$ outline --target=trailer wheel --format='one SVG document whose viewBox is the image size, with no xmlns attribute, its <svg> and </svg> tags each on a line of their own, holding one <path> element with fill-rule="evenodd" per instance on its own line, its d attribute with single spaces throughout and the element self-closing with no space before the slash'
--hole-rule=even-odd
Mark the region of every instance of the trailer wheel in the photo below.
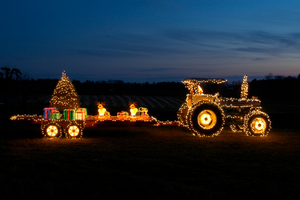
<svg viewBox="0 0 300 200">
<path fill-rule="evenodd" d="M 255 111 L 251 111 L 247 116 L 246 114 L 244 124 L 245 129 L 245 133 L 249 136 L 267 136 L 271 129 L 271 121 L 268 115 L 265 113 L 259 110 L 253 110 Z"/>
<path fill-rule="evenodd" d="M 48 123 L 44 126 L 42 130 L 44 135 L 45 136 L 49 138 L 56 138 L 61 137 L 62 133 L 61 126 L 58 124 L 54 122 L 50 122 Z"/>
<path fill-rule="evenodd" d="M 189 108 L 188 107 L 186 102 L 184 103 L 183 103 L 181 107 L 179 109 L 177 113 L 177 117 L 180 124 L 181 125 L 184 127 L 188 127 L 187 118 Z"/>
<path fill-rule="evenodd" d="M 68 126 L 67 125 L 65 129 L 64 133 L 65 131 L 65 136 L 68 138 L 78 138 L 82 137 L 82 127 L 78 124 L 75 122 L 71 122 Z"/>
<path fill-rule="evenodd" d="M 200 102 L 193 106 L 193 107 L 189 114 L 189 126 L 191 131 L 195 134 L 199 136 L 214 136 L 219 135 L 222 130 L 223 130 L 223 126 L 225 122 L 224 117 L 224 112 L 220 106 L 213 102 L 205 101 L 204 102 Z"/>
</svg>

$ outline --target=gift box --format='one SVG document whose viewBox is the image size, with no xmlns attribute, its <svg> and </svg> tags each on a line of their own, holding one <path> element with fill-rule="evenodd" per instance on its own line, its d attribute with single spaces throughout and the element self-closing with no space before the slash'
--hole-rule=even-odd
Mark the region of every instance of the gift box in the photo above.
<svg viewBox="0 0 300 200">
<path fill-rule="evenodd" d="M 56 110 L 52 110 L 51 113 L 51 119 L 60 119 L 60 112 Z"/>
<path fill-rule="evenodd" d="M 84 113 L 80 111 L 76 111 L 76 120 L 85 120 Z"/>
<path fill-rule="evenodd" d="M 55 107 L 47 107 L 43 109 L 43 115 L 44 119 L 51 119 L 51 115 L 52 111 L 57 110 Z"/>
<path fill-rule="evenodd" d="M 75 120 L 75 110 L 73 109 L 64 109 L 63 114 L 64 119 L 67 120 Z"/>
<path fill-rule="evenodd" d="M 76 120 L 86 120 L 87 113 L 87 109 L 85 108 L 78 108 L 76 111 Z"/>
</svg>

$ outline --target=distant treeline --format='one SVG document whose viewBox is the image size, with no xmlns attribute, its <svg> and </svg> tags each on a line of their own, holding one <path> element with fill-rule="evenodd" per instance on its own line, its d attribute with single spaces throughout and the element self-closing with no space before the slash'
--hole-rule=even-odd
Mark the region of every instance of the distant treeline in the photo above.
<svg viewBox="0 0 300 200">
<path fill-rule="evenodd" d="M 79 81 L 74 80 L 73 83 L 79 95 L 126 95 L 149 96 L 167 96 L 185 99 L 186 95 L 189 91 L 181 82 L 137 83 L 125 83 L 122 81 L 116 80 L 118 81 L 99 82 L 87 81 L 82 83 Z M 285 102 L 300 102 L 300 76 L 297 78 L 289 76 L 288 77 L 280 76 L 275 76 L 271 78 L 266 75 L 267 79 L 257 80 L 255 79 L 249 82 L 249 98 L 253 96 L 258 96 L 262 101 Z M 221 96 L 239 98 L 240 96 L 242 80 L 218 85 L 216 84 L 200 84 L 205 93 L 213 94 L 219 92 Z"/>
<path fill-rule="evenodd" d="M 297 78 L 289 76 L 288 77 L 280 76 L 274 76 L 273 78 L 269 78 L 262 80 L 257 80 L 255 79 L 249 83 L 249 94 L 258 96 L 261 100 L 268 102 L 285 103 L 291 102 L 296 103 L 300 103 L 300 73 Z"/>
<path fill-rule="evenodd" d="M 76 89 L 76 90 L 79 95 L 124 95 L 147 96 L 164 96 L 175 97 L 184 100 L 188 91 L 182 83 L 178 82 L 138 83 L 126 83 L 120 80 L 100 81 L 89 81 L 81 82 L 77 80 L 72 81 Z M 268 78 L 261 80 L 257 80 L 255 79 L 249 83 L 249 97 L 254 96 L 258 96 L 262 101 L 285 102 L 296 102 L 300 103 L 300 75 L 298 78 L 292 77 L 275 76 L 270 78 L 266 76 Z M 44 95 L 51 95 L 58 82 L 58 79 L 13 79 L 9 80 L 1 79 L 0 84 L 1 93 L 0 96 L 0 101 L 17 101 L 25 103 L 30 99 L 34 99 L 38 102 L 39 98 Z M 224 97 L 233 97 L 238 98 L 240 95 L 242 81 L 227 83 L 218 85 L 214 84 L 205 84 L 201 85 L 205 93 L 210 93 L 212 94 L 218 92 Z"/>
</svg>

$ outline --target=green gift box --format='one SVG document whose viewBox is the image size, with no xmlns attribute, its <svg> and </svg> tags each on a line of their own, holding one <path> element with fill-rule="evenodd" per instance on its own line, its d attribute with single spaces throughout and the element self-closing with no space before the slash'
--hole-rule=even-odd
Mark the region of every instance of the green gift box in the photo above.
<svg viewBox="0 0 300 200">
<path fill-rule="evenodd" d="M 51 119 L 60 119 L 60 112 L 56 110 L 52 110 L 51 113 L 51 117 L 50 115 Z"/>
<path fill-rule="evenodd" d="M 65 120 L 75 120 L 75 110 L 73 109 L 65 109 L 63 112 L 63 116 Z"/>
</svg>

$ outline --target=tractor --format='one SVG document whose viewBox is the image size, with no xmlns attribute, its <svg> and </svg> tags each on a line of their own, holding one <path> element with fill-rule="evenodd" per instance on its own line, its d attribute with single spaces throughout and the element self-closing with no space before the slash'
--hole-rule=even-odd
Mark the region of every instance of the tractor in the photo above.
<svg viewBox="0 0 300 200">
<path fill-rule="evenodd" d="M 271 121 L 268 115 L 262 111 L 261 102 L 257 97 L 248 98 L 248 89 L 247 76 L 245 75 L 241 90 L 241 98 L 229 98 L 220 96 L 219 93 L 211 94 L 206 94 L 205 95 L 199 83 L 221 84 L 226 82 L 227 80 L 223 79 L 205 78 L 194 78 L 184 79 L 182 82 L 190 92 L 187 96 L 185 101 L 179 109 L 177 114 L 179 125 L 189 129 L 195 136 L 206 137 L 204 136 L 210 137 L 219 135 L 222 131 L 225 124 L 229 125 L 230 129 L 235 132 L 243 132 L 249 136 L 267 136 L 271 129 Z"/>
</svg>

